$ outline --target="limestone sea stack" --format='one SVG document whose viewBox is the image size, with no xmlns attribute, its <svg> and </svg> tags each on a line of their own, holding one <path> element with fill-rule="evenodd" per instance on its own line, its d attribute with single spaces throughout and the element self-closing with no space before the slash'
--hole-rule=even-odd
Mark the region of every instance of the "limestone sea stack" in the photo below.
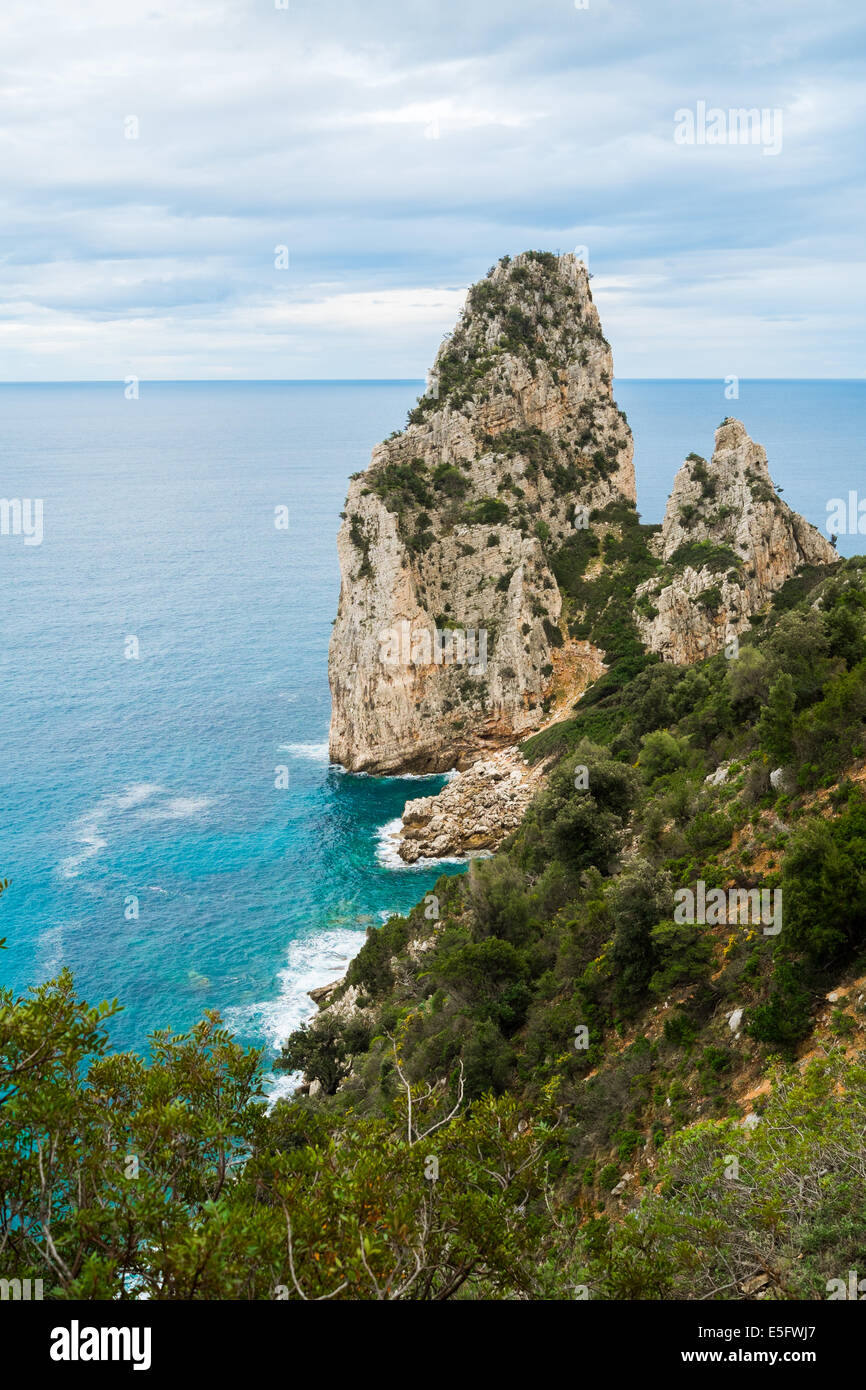
<svg viewBox="0 0 866 1390">
<path fill-rule="evenodd" d="M 635 497 L 631 433 L 612 396 L 612 356 L 592 300 L 586 267 L 572 255 L 529 252 L 500 261 L 469 293 L 459 323 L 439 349 L 427 387 L 405 428 L 374 448 L 369 468 L 351 480 L 338 543 L 342 588 L 328 656 L 332 704 L 330 758 L 352 771 L 430 773 L 464 767 L 538 729 L 563 694 L 556 681 L 567 670 L 575 699 L 595 673 L 573 654 L 561 621 L 562 599 L 547 558 L 596 508 Z"/>
<path fill-rule="evenodd" d="M 781 500 L 770 476 L 765 450 L 751 439 L 741 421 L 728 417 L 716 431 L 712 460 L 691 454 L 676 475 L 660 534 L 653 539 L 657 554 L 665 564 L 661 574 L 638 588 L 635 615 L 642 642 L 665 660 L 685 665 L 712 655 L 749 626 L 749 618 L 766 606 L 773 594 L 802 566 L 835 563 L 839 556 L 825 537 Z"/>
</svg>

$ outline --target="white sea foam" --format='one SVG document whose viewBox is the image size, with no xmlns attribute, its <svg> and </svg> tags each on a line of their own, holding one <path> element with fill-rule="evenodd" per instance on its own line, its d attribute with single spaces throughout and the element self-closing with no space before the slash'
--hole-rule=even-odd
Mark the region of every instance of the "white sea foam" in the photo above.
<svg viewBox="0 0 866 1390">
<path fill-rule="evenodd" d="M 157 783 L 133 783 L 121 791 L 103 796 L 92 809 L 84 813 L 72 826 L 72 833 L 79 848 L 61 862 L 59 871 L 64 878 L 77 878 L 84 864 L 99 854 L 108 845 L 107 832 L 109 823 L 132 812 L 136 819 L 147 821 L 169 821 L 186 819 L 199 814 L 213 804 L 214 799 L 207 796 L 171 796 L 160 802 L 156 800 L 165 789 Z"/>
<path fill-rule="evenodd" d="M 376 858 L 380 866 L 389 870 L 412 871 L 422 870 L 444 864 L 467 864 L 472 858 L 491 857 L 487 851 L 477 851 L 471 855 L 460 856 L 422 857 L 410 864 L 404 861 L 399 853 L 400 833 L 403 825 L 402 818 L 397 818 L 384 824 L 377 832 Z"/>
<path fill-rule="evenodd" d="M 214 804 L 214 799 L 207 796 L 179 796 L 170 798 L 160 805 L 149 807 L 137 813 L 140 820 L 155 821 L 187 819 L 200 813 Z"/>
<path fill-rule="evenodd" d="M 107 794 L 89 811 L 83 814 L 73 825 L 73 832 L 80 849 L 63 860 L 60 866 L 60 872 L 64 878 L 76 878 L 82 865 L 97 855 L 108 843 L 101 830 L 106 819 L 117 813 L 121 813 L 139 807 L 162 790 L 158 784 L 146 783 L 134 783 L 119 792 Z"/>
<path fill-rule="evenodd" d="M 435 778 L 442 778 L 447 782 L 460 774 L 455 768 L 444 773 L 434 773 L 418 774 L 408 773 L 391 775 L 388 780 L 415 781 L 420 781 L 429 780 Z"/>
<path fill-rule="evenodd" d="M 279 988 L 277 997 L 254 1004 L 231 1007 L 225 1011 L 226 1022 L 232 1028 L 265 1036 L 277 1056 L 288 1035 L 318 1011 L 308 992 L 342 977 L 365 941 L 365 930 L 359 928 L 334 928 L 292 941 L 288 948 L 285 967 L 278 973 Z M 269 1104 L 292 1093 L 301 1081 L 300 1074 L 281 1073 L 265 1078 Z"/>
<path fill-rule="evenodd" d="M 384 824 L 377 832 L 376 859 L 382 867 L 390 869 L 399 869 L 408 867 L 399 856 L 398 849 L 399 839 L 403 824 L 402 818 L 398 817 Z"/>
<path fill-rule="evenodd" d="M 396 774 L 373 774 L 362 771 L 348 774 L 354 776 L 364 778 L 371 777 L 377 780 L 390 781 L 426 781 L 438 778 L 449 781 L 460 774 L 456 768 L 444 773 L 434 773 L 416 774 L 412 773 Z M 346 771 L 342 767 L 340 771 Z"/>
<path fill-rule="evenodd" d="M 40 932 L 38 943 L 40 958 L 39 978 L 53 978 L 60 970 L 65 962 L 64 942 L 66 923 Z"/>
<path fill-rule="evenodd" d="M 323 764 L 329 764 L 329 745 L 327 741 L 317 743 L 309 742 L 290 743 L 279 745 L 279 751 L 289 752 L 295 758 Z"/>
</svg>

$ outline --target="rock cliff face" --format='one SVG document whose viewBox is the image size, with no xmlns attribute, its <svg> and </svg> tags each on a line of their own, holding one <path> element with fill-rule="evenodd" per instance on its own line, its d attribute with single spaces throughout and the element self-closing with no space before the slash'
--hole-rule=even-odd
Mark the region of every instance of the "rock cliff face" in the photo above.
<svg viewBox="0 0 866 1390">
<path fill-rule="evenodd" d="M 714 654 L 748 626 L 750 616 L 762 609 L 770 598 L 800 566 L 833 563 L 839 556 L 820 532 L 787 506 L 780 498 L 771 480 L 764 448 L 752 441 L 741 422 L 728 418 L 717 430 L 711 463 L 692 453 L 676 475 L 661 532 L 652 542 L 663 567 L 658 577 L 644 582 L 637 591 L 635 617 L 643 643 L 668 661 L 686 664 Z"/>
<path fill-rule="evenodd" d="M 440 771 L 467 767 L 480 757 L 536 730 L 563 695 L 561 672 L 570 672 L 568 696 L 576 698 L 591 677 L 585 661 L 570 659 L 572 642 L 561 630 L 562 601 L 547 557 L 598 509 L 613 501 L 635 501 L 631 433 L 611 393 L 612 359 L 593 304 L 585 266 L 573 257 L 530 252 L 501 262 L 470 291 L 460 322 L 437 354 L 428 389 L 403 430 L 375 448 L 369 468 L 351 482 L 338 544 L 342 583 L 329 657 L 332 709 L 330 757 L 350 770 L 376 773 Z"/>
</svg>

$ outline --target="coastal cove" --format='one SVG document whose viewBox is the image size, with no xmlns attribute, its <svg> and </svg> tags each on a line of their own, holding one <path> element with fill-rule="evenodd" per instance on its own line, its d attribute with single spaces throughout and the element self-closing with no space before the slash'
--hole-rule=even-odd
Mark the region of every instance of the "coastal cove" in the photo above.
<svg viewBox="0 0 866 1390">
<path fill-rule="evenodd" d="M 445 779 L 351 777 L 328 764 L 327 650 L 339 583 L 335 539 L 348 476 L 366 466 L 372 444 L 400 426 L 422 387 L 416 382 L 143 384 L 138 401 L 126 401 L 120 384 L 2 387 L 4 494 L 43 500 L 42 544 L 3 537 L 0 565 L 7 600 L 0 625 L 6 735 L 2 774 L 3 872 L 14 884 L 5 905 L 3 979 L 18 991 L 69 964 L 85 998 L 119 997 L 126 1009 L 111 1026 L 117 1045 L 141 1048 L 153 1027 L 188 1028 L 206 1008 L 217 1008 L 243 1041 L 273 1049 L 313 1008 L 307 992 L 341 975 L 370 927 L 419 900 L 442 872 L 462 873 L 462 864 L 398 868 L 383 836 L 409 799 L 436 792 Z M 732 410 L 746 419 L 790 505 L 823 528 L 828 475 L 842 494 L 857 486 L 866 401 L 863 383 L 743 383 L 737 404 L 725 402 L 722 382 L 615 382 L 634 434 L 639 507 L 647 521 L 660 520 L 672 479 L 689 449 L 711 449 L 713 428 Z M 863 550 L 862 537 L 840 536 L 840 555 Z M 289 530 L 273 525 L 277 507 L 289 507 Z M 278 767 L 287 768 L 287 787 L 274 786 Z M 138 638 L 138 657 L 126 655 L 128 637 Z M 815 442 L 820 436 L 823 466 L 815 468 Z"/>
</svg>

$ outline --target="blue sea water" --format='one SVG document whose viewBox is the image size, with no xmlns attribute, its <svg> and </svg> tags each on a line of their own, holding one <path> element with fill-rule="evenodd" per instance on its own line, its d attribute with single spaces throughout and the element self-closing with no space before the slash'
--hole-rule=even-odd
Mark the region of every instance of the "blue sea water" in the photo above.
<svg viewBox="0 0 866 1390">
<path fill-rule="evenodd" d="M 26 546 L 22 536 L 0 535 L 0 871 L 13 881 L 0 903 L 0 930 L 10 948 L 0 954 L 0 978 L 19 991 L 69 965 L 85 998 L 119 997 L 125 1008 L 111 1028 L 117 1045 L 141 1048 L 155 1027 L 187 1028 L 207 1008 L 218 1008 L 242 1040 L 272 1049 L 311 1009 L 306 990 L 341 974 L 368 926 L 412 905 L 432 886 L 441 868 L 395 868 L 381 835 L 411 794 L 438 789 L 442 781 L 351 777 L 327 765 L 327 648 L 339 582 L 334 541 L 349 474 L 365 466 L 373 443 L 401 425 L 421 386 L 414 382 L 142 384 L 138 401 L 114 384 L 1 386 L 0 391 L 0 495 L 44 500 L 43 544 Z M 792 505 L 823 527 L 829 497 L 844 496 L 862 480 L 866 387 L 862 382 L 745 382 L 738 402 L 725 401 L 720 382 L 616 382 L 616 394 L 635 432 L 639 501 L 645 520 L 660 520 L 672 477 L 687 451 L 710 454 L 713 430 L 723 415 L 737 413 L 768 450 L 773 475 Z M 855 537 L 839 537 L 842 554 L 864 549 Z M 274 525 L 278 507 L 288 507 L 288 531 Z M 274 786 L 279 766 L 289 769 L 286 789 Z"/>
</svg>

